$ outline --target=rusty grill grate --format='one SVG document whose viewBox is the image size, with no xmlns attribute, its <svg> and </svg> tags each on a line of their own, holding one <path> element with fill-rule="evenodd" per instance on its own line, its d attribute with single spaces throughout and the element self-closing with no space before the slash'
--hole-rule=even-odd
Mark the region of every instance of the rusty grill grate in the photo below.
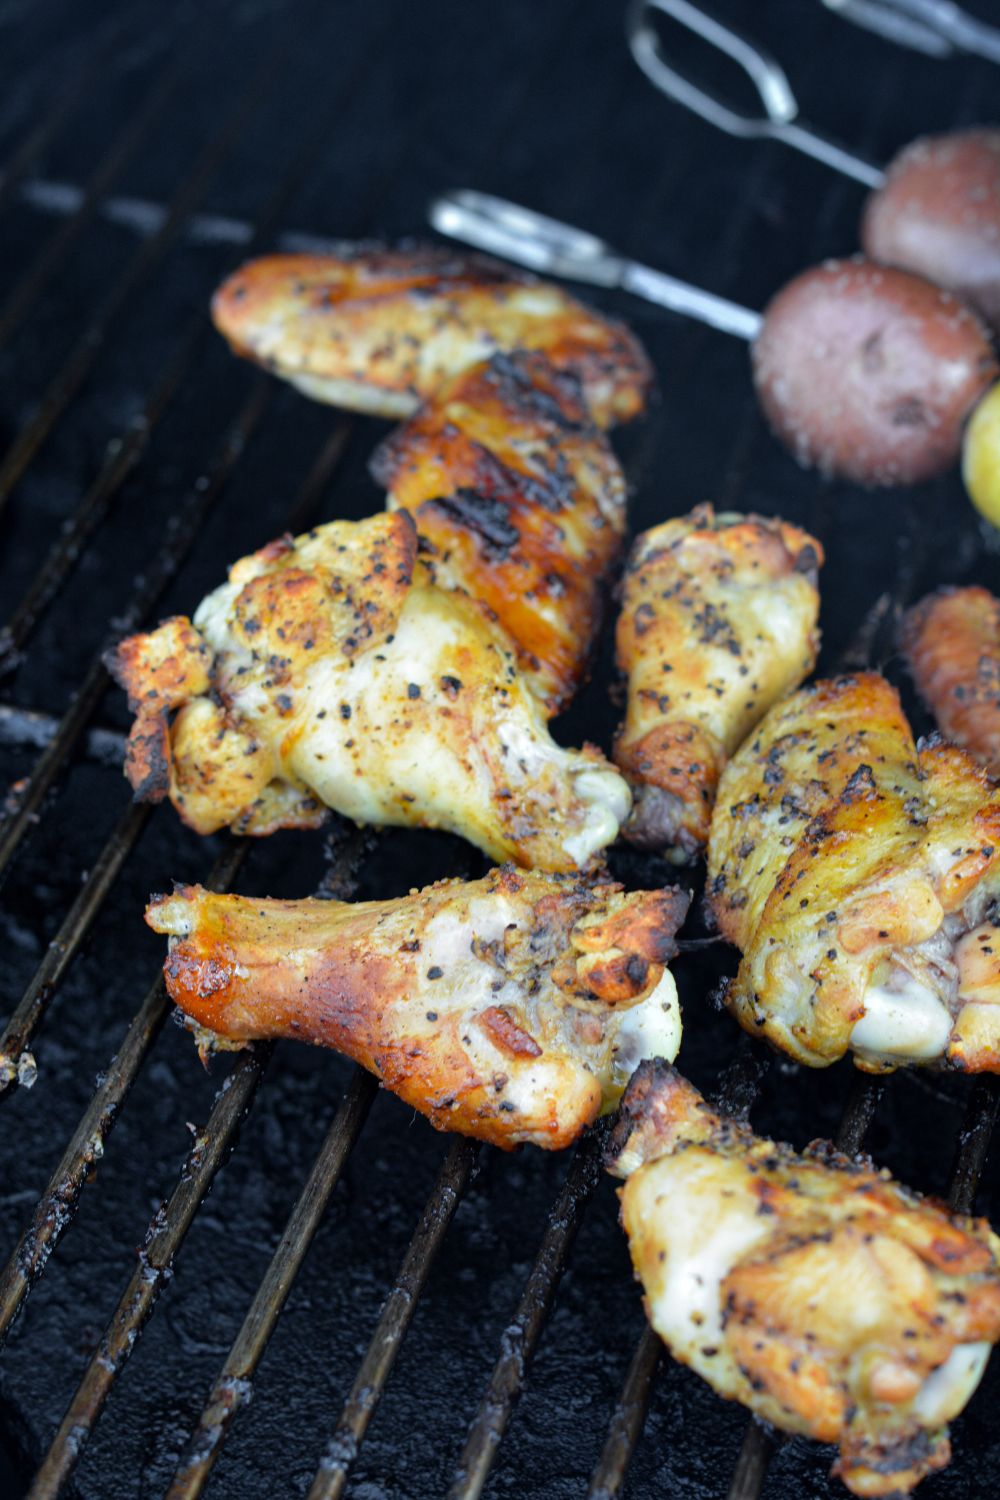
<svg viewBox="0 0 1000 1500">
<path fill-rule="evenodd" d="M 253 1047 L 232 1064 L 167 1198 L 150 1220 L 130 1279 L 108 1315 L 148 1193 L 135 1183 L 115 1266 L 93 1270 L 99 1321 L 75 1350 L 46 1348 L 22 1311 L 58 1246 L 48 1281 L 65 1273 L 77 1212 L 129 1094 L 158 1051 L 169 1006 L 158 972 L 125 1030 L 104 1019 L 116 1049 L 76 1124 L 50 1093 L 51 1125 L 42 1100 L 79 1034 L 60 1002 L 92 939 L 104 945 L 97 964 L 117 966 L 117 921 L 138 925 L 146 878 L 135 874 L 141 838 L 155 833 L 157 877 L 193 875 L 222 890 L 241 877 L 304 894 L 302 845 L 210 841 L 215 861 L 164 814 L 132 806 L 110 762 L 118 742 L 101 650 L 168 604 L 186 608 L 239 552 L 321 515 L 366 513 L 380 502 L 359 476 L 375 427 L 309 407 L 214 349 L 205 310 L 211 289 L 232 261 L 272 244 L 293 222 L 351 237 L 418 229 L 429 191 L 461 180 L 536 202 L 719 289 L 757 303 L 796 267 L 849 244 L 857 193 L 770 147 L 730 148 L 665 109 L 630 70 L 613 6 L 512 2 L 502 25 L 447 7 L 275 4 L 246 12 L 235 1 L 207 17 L 131 12 L 89 40 L 68 27 L 62 54 L 24 66 L 1 129 L 0 211 L 14 223 L 7 294 L 0 302 L 0 410 L 12 424 L 0 456 L 0 508 L 10 529 L 0 654 L 9 700 L 0 707 L 0 751 L 16 779 L 0 829 L 0 880 L 7 879 L 13 937 L 42 932 L 45 949 L 10 964 L 15 986 L 0 1046 L 0 1098 L 8 1121 L 0 1210 L 24 1227 L 0 1275 L 0 1339 L 71 1368 L 72 1395 L 54 1435 L 28 1413 L 16 1379 L 0 1384 L 7 1439 L 39 1500 L 78 1484 L 80 1494 L 201 1495 L 232 1431 L 235 1449 L 253 1436 L 240 1422 L 277 1321 L 365 1129 L 378 1090 L 366 1074 L 320 1058 L 342 1099 L 309 1166 L 313 1117 L 297 1120 L 298 1193 L 252 1297 L 221 1287 L 230 1312 L 213 1382 L 182 1394 L 172 1438 L 132 1483 L 87 1468 L 88 1441 L 262 1087 L 274 1048 Z M 433 1494 L 443 1473 L 451 1500 L 492 1492 L 564 1496 L 588 1484 L 531 1472 L 547 1427 L 568 1426 L 586 1461 L 591 1499 L 667 1492 L 643 1431 L 650 1406 L 668 1391 L 654 1442 L 667 1442 L 686 1494 L 753 1500 L 760 1492 L 825 1494 L 821 1451 L 776 1443 L 761 1427 L 729 1409 L 725 1440 L 703 1452 L 720 1404 L 666 1358 L 648 1328 L 615 1365 L 641 1323 L 621 1248 L 585 1248 L 618 1269 L 588 1324 L 586 1359 L 603 1365 L 611 1401 L 567 1414 L 530 1375 L 551 1313 L 549 1365 L 560 1358 L 559 1289 L 576 1241 L 614 1202 L 601 1178 L 599 1129 L 562 1164 L 501 1157 L 458 1138 L 449 1142 L 414 1228 L 392 1235 L 397 1266 L 376 1319 L 352 1314 L 357 1367 L 328 1370 L 322 1429 L 296 1433 L 295 1491 L 316 1500 L 348 1492 L 369 1430 L 464 1197 L 502 1174 L 541 1193 L 561 1177 L 537 1244 L 509 1228 L 501 1285 L 522 1287 L 495 1316 L 496 1290 L 481 1280 L 485 1326 L 503 1326 L 491 1355 L 480 1327 L 460 1328 L 453 1404 L 423 1414 L 445 1456 L 427 1480 L 393 1467 L 357 1481 L 357 1496 Z M 721 505 L 778 511 L 815 529 L 829 549 L 824 591 L 829 666 L 890 659 L 894 611 L 930 583 L 989 576 L 996 563 L 952 479 L 907 496 L 874 500 L 799 474 L 761 432 L 738 348 L 648 310 L 622 308 L 651 347 L 665 387 L 665 409 L 629 445 L 638 529 L 711 493 Z M 931 1118 L 961 1116 L 947 1191 L 955 1208 L 972 1208 L 999 1102 L 994 1080 L 943 1090 L 906 1077 L 878 1083 L 842 1068 L 818 1082 L 758 1050 L 704 1003 L 720 962 L 718 953 L 680 961 L 687 1036 L 681 1062 L 736 1110 L 761 1105 L 797 1138 L 835 1128 L 840 1148 L 856 1152 L 887 1109 L 910 1153 L 899 1174 L 923 1189 L 944 1184 L 941 1140 L 926 1145 Z M 986 64 L 937 65 L 843 36 L 843 89 L 814 48 L 802 87 L 828 96 L 826 115 L 877 157 L 922 127 L 972 119 L 988 95 Z M 456 840 L 344 833 L 331 844 L 326 889 L 378 888 L 402 848 L 405 885 L 475 866 Z M 107 228 L 110 194 L 145 181 L 148 156 L 191 106 L 186 161 L 150 173 L 171 185 L 139 243 Z M 53 225 L 32 213 L 24 190 L 77 131 L 66 160 L 87 163 L 71 212 Z M 122 350 L 146 331 L 175 275 L 189 288 L 156 336 L 156 352 L 110 423 L 99 394 L 122 386 Z M 982 1463 L 1000 1461 L 1000 1449 L 960 1422 L 953 1470 L 926 1485 L 927 1496 L 981 1493 Z M 265 1468 L 219 1470 L 218 1493 L 263 1494 L 290 1482 L 287 1451 Z M 45 1159 L 65 1150 L 39 1198 L 19 1173 L 17 1129 L 43 1135 Z M 606 670 L 570 717 L 567 736 L 607 737 Z M 804 49 L 823 22 L 786 0 L 774 19 Z M 257 462 L 292 504 L 247 514 Z M 50 0 L 31 10 L 37 37 L 50 40 L 65 17 Z M 622 854 L 622 873 L 635 884 L 663 879 L 663 867 Z M 217 201 L 236 209 L 199 243 L 197 213 Z M 502 1443 L 523 1390 L 536 1428 Z M 87 142 L 104 93 L 114 126 L 96 151 Z M 104 452 L 80 460 L 80 426 L 100 431 Z M 65 287 L 79 288 L 80 316 L 62 333 Z M 132 953 L 111 989 L 134 998 Z M 286 473 L 310 443 L 314 457 L 297 484 Z M 380 1445 L 406 1462 L 403 1436 L 389 1432 Z M 410 1411 L 419 1410 L 421 1372 L 409 1370 Z M 12 394 L 27 358 L 29 406 Z M 470 1299 L 436 1291 L 462 1317 Z M 409 1130 L 398 1108 L 381 1132 Z M 421 1122 L 420 1151 L 442 1148 Z M 148 537 L 135 522 L 149 492 Z M 682 1451 L 693 1441 L 703 1453 L 692 1469 Z M 73 777 L 98 758 L 82 791 Z M 708 1417 L 678 1423 L 688 1404 Z M 192 1069 L 191 1099 L 207 1097 Z"/>
</svg>

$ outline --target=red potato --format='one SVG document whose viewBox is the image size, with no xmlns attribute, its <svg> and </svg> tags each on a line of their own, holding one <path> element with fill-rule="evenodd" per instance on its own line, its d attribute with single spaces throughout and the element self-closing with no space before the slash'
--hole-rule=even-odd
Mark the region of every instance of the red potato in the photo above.
<svg viewBox="0 0 1000 1500">
<path fill-rule="evenodd" d="M 1000 128 L 976 128 L 917 140 L 903 150 L 888 167 L 885 184 L 868 198 L 862 218 L 861 239 L 865 252 L 874 260 L 915 271 L 950 289 L 974 306 L 995 327 L 1000 328 Z"/>
<path fill-rule="evenodd" d="M 944 471 L 959 458 L 964 422 L 980 397 L 1000 373 L 986 329 L 964 303 L 921 277 L 859 258 L 827 261 L 789 282 L 768 305 L 752 354 L 755 384 L 769 424 L 803 464 L 868 485 L 889 486 L 916 483 Z"/>
</svg>

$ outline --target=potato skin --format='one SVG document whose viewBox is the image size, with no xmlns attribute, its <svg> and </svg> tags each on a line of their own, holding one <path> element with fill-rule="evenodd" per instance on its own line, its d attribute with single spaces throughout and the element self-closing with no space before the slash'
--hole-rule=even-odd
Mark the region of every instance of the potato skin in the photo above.
<svg viewBox="0 0 1000 1500">
<path fill-rule="evenodd" d="M 859 256 L 846 260 L 830 260 L 788 282 L 767 307 L 762 328 L 752 350 L 754 380 L 768 423 L 803 465 L 874 487 L 918 483 L 945 470 L 958 459 L 964 422 L 975 403 L 1000 372 L 984 325 L 958 298 L 913 273 L 878 265 Z"/>
<path fill-rule="evenodd" d="M 861 243 L 871 259 L 913 270 L 950 289 L 974 306 L 995 328 L 1000 328 L 1000 128 L 975 128 L 916 140 L 899 153 L 888 167 L 885 184 L 868 198 L 861 221 Z"/>
</svg>

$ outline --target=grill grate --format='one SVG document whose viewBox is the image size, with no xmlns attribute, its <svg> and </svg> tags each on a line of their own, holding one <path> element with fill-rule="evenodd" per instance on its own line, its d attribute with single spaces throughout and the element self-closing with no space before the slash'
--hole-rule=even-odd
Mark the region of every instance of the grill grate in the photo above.
<svg viewBox="0 0 1000 1500">
<path fill-rule="evenodd" d="M 475 74 L 483 27 L 437 3 L 415 23 L 396 5 L 334 76 L 311 125 L 272 175 L 245 255 L 271 244 L 314 176 L 325 183 L 324 150 L 333 132 L 357 129 L 384 52 L 397 59 L 396 87 L 414 87 L 382 158 L 350 180 L 349 204 L 327 217 L 349 236 L 416 226 L 429 187 L 451 184 L 459 167 L 478 185 L 535 201 L 623 241 L 613 218 L 629 212 L 633 241 L 644 255 L 752 302 L 828 247 L 851 217 L 851 193 L 759 146 L 728 171 L 717 143 L 667 115 L 631 74 L 613 15 L 589 0 L 545 8 L 515 7 L 524 36 L 495 39 L 511 76 L 478 64 L 493 114 L 457 147 L 451 137 L 461 110 L 487 101 L 462 94 L 461 69 Z M 845 664 L 879 660 L 899 605 L 940 575 L 988 574 L 983 540 L 966 516 L 937 558 L 929 559 L 929 522 L 957 492 L 951 481 L 873 518 L 869 501 L 801 477 L 763 438 L 741 368 L 715 336 L 641 311 L 635 319 L 663 371 L 696 371 L 712 402 L 695 402 L 669 377 L 662 425 L 640 436 L 648 479 L 637 525 L 688 506 L 709 479 L 722 504 L 781 511 L 817 530 L 831 554 L 823 594 L 828 633 Z M 255 124 L 279 134 L 294 101 L 305 36 L 331 49 L 362 10 L 350 4 L 338 15 L 276 0 L 273 14 L 249 23 L 232 4 L 226 20 L 263 29 L 248 85 L 239 68 L 227 75 L 214 124 L 175 187 L 162 220 L 113 279 L 0 461 L 0 510 L 18 519 L 18 504 L 105 362 L 142 290 L 162 285 L 185 228 Z M 259 1045 L 236 1060 L 188 1154 L 171 1197 L 152 1217 L 136 1267 L 101 1337 L 92 1339 L 79 1382 L 29 1491 L 37 1500 L 89 1482 L 84 1458 L 95 1425 L 173 1271 L 173 1261 L 253 1107 L 274 1049 Z M 378 1090 L 355 1069 L 239 1326 L 206 1395 L 185 1408 L 167 1500 L 201 1495 L 252 1392 L 281 1312 L 358 1147 Z M 38 530 L 40 561 L 0 637 L 0 672 L 34 668 L 52 652 L 52 623 L 114 507 L 153 463 L 153 438 L 194 384 L 206 400 L 207 292 L 221 273 L 207 269 L 180 332 L 52 543 Z M 602 1195 L 599 1128 L 572 1154 L 529 1265 L 470 1423 L 465 1402 L 483 1379 L 478 1357 L 468 1354 L 450 1433 L 451 1500 L 483 1495 L 497 1461 L 528 1445 L 525 1431 L 503 1444 L 580 1234 L 595 1222 L 587 1207 Z M 376 1321 L 339 1410 L 303 1441 L 301 1490 L 313 1500 L 345 1494 L 390 1381 L 423 1292 L 431 1283 L 464 1200 L 498 1173 L 497 1154 L 456 1138 L 449 1145 Z M 157 973 L 0 1276 L 0 1339 L 3 1343 L 74 1217 L 124 1104 L 160 1037 L 170 1005 Z M 137 166 L 188 75 L 184 49 L 212 42 L 213 23 L 168 35 L 153 24 L 151 62 L 161 70 L 88 177 L 74 214 L 56 230 L 0 307 L 0 356 L 34 325 L 97 228 L 103 197 Z M 0 1041 L 0 1099 L 11 1112 L 34 1075 L 33 1040 L 70 981 L 152 819 L 148 808 L 127 807 L 118 817 L 16 1003 Z M 232 495 L 266 436 L 269 410 L 295 411 L 263 376 L 251 378 L 237 412 L 215 425 L 214 456 L 175 512 L 111 628 L 116 638 L 145 622 L 208 542 Z M 106 695 L 104 619 L 86 621 L 89 661 L 43 749 L 16 788 L 0 830 L 0 878 L 34 867 L 72 790 L 76 757 Z M 643 1326 L 616 1399 L 588 1422 L 591 1500 L 621 1495 L 657 1393 L 682 1376 Z M 794 1071 L 698 1013 L 715 956 L 687 960 L 685 1063 L 717 1085 L 728 1046 L 736 1059 L 720 1076 L 728 1108 L 775 1107 Z M 955 105 L 934 65 L 889 57 L 880 89 L 864 100 L 837 88 L 817 62 L 811 82 L 854 115 L 855 139 L 876 158 L 911 93 L 951 122 Z M 349 419 L 309 419 L 323 440 L 288 513 L 253 539 L 310 524 L 335 486 L 337 513 L 363 513 L 378 502 L 359 484 Z M 117 26 L 12 155 L 0 184 L 0 210 L 17 212 L 17 192 L 105 77 L 125 28 Z M 968 1088 L 948 1192 L 955 1208 L 972 1208 L 1000 1098 L 991 1078 Z M 836 1135 L 841 1150 L 860 1150 L 884 1103 L 905 1088 L 840 1070 L 828 1096 L 847 1094 Z M 329 875 L 340 893 L 382 880 L 397 844 L 350 835 L 334 847 Z M 750 1421 L 729 1484 L 729 1500 L 756 1500 L 778 1447 L 762 1427 Z M 601 687 L 569 715 L 567 738 L 608 737 Z M 247 858 L 247 844 L 227 838 L 206 883 L 231 889 Z M 721 411 L 740 410 L 721 483 L 715 469 Z M 555 1496 L 581 1491 L 533 1475 L 524 1458 L 518 1493 Z M 789 2 L 776 7 L 793 33 L 806 38 L 823 23 Z M 709 186 L 700 192 L 683 150 L 659 155 L 655 135 L 674 129 Z M 593 157 L 579 172 L 553 173 L 584 129 Z M 964 63 L 966 109 L 985 86 L 983 69 Z M 662 868 L 621 857 L 635 883 L 662 877 Z M 453 867 L 473 857 L 445 839 L 431 848 Z M 178 831 L 163 878 L 192 860 Z M 701 1477 L 697 1494 L 716 1494 L 727 1481 L 720 1472 Z M 219 1493 L 255 1492 L 218 1469 Z M 978 1474 L 959 1439 L 953 1473 Z M 544 1187 L 557 1168 L 523 1159 Z M 810 1484 L 820 1494 L 822 1460 L 810 1451 Z M 602 1355 L 602 1328 L 591 1318 L 591 1357 Z M 636 1296 L 626 1283 L 616 1306 L 635 1314 Z M 802 1091 L 785 1114 L 801 1131 Z M 417 1495 L 417 1482 L 403 1480 L 386 1495 Z M 442 114 L 442 88 L 452 85 L 457 104 Z M 867 554 L 878 545 L 892 560 L 878 568 Z M 222 563 L 238 554 L 230 525 Z M 603 197 L 590 196 L 590 171 L 604 183 Z M 714 1414 L 713 1397 L 684 1395 Z M 132 921 L 144 890 L 130 891 Z M 257 1473 L 259 1494 L 274 1480 Z"/>
</svg>

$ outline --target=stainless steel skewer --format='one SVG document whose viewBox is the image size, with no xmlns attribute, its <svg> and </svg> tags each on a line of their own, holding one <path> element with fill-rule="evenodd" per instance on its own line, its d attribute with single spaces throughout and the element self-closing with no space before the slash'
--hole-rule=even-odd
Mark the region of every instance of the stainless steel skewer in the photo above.
<svg viewBox="0 0 1000 1500">
<path fill-rule="evenodd" d="M 632 0 L 626 12 L 626 37 L 636 63 L 661 92 L 727 133 L 740 138 L 775 138 L 866 186 L 877 189 L 884 181 L 885 171 L 801 119 L 795 94 L 779 62 L 749 37 L 715 19 L 689 0 Z M 891 40 L 940 57 L 962 49 L 1000 64 L 1000 31 L 974 19 L 949 0 L 821 0 L 830 10 Z M 693 83 L 668 62 L 652 16 L 653 11 L 668 17 L 741 66 L 755 87 L 764 110 L 763 116 L 746 115 L 712 92 Z"/>
<path fill-rule="evenodd" d="M 728 134 L 742 138 L 767 138 L 779 140 L 872 189 L 881 185 L 886 174 L 877 166 L 800 119 L 798 103 L 785 73 L 776 59 L 746 36 L 714 19 L 688 0 L 631 0 L 626 15 L 626 33 L 631 52 L 644 73 L 660 91 Z M 759 96 L 765 115 L 748 115 L 728 105 L 718 95 L 691 82 L 666 61 L 658 33 L 649 17 L 654 10 L 667 16 L 736 62 L 747 73 Z"/>
<path fill-rule="evenodd" d="M 750 342 L 757 337 L 762 321 L 762 314 L 624 256 L 592 234 L 498 197 L 471 190 L 454 190 L 432 199 L 428 211 L 429 222 L 442 234 L 552 276 L 623 290 Z"/>
<path fill-rule="evenodd" d="M 950 0 L 821 0 L 834 13 L 887 39 L 937 57 L 951 57 L 957 52 L 973 54 L 1000 64 L 1000 30 L 976 19 Z"/>
</svg>

